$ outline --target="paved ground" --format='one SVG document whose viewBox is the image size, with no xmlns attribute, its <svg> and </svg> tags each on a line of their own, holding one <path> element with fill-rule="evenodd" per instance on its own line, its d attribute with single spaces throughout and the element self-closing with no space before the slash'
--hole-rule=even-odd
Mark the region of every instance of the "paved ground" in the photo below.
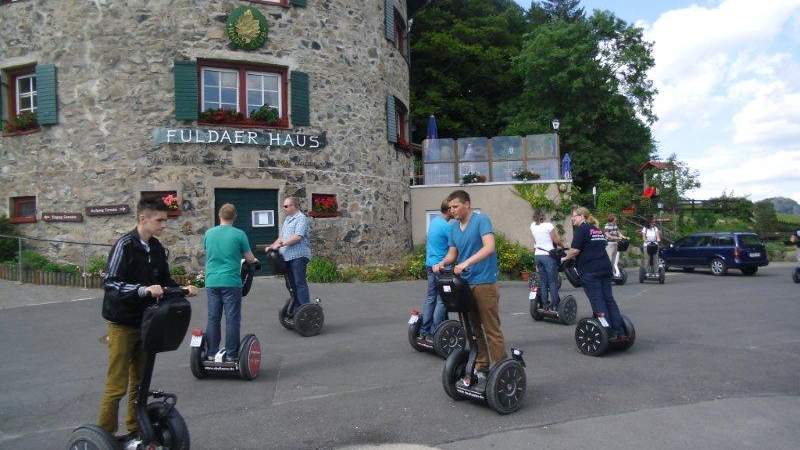
<svg viewBox="0 0 800 450">
<path fill-rule="evenodd" d="M 619 302 L 637 326 L 638 341 L 631 351 L 595 359 L 576 353 L 572 328 L 530 320 L 525 283 L 507 281 L 501 287 L 502 320 L 507 342 L 525 349 L 529 390 L 523 410 L 505 417 L 475 403 L 450 401 L 439 384 L 443 360 L 411 350 L 405 338 L 408 309 L 418 305 L 425 283 L 312 285 L 312 295 L 323 297 L 327 322 L 323 335 L 305 339 L 280 327 L 276 313 L 287 295 L 281 281 L 259 278 L 245 304 L 243 331 L 256 332 L 265 348 L 261 377 L 253 381 L 193 379 L 188 368 L 188 341 L 180 350 L 159 356 L 153 385 L 176 393 L 196 449 L 243 448 L 359 448 L 364 445 L 411 444 L 457 449 L 516 448 L 572 449 L 577 448 L 665 449 L 800 448 L 800 287 L 790 281 L 791 265 L 778 263 L 749 278 L 736 273 L 718 279 L 706 273 L 669 273 L 666 285 L 632 283 L 614 290 Z M 104 324 L 99 315 L 99 292 L 0 283 L 0 449 L 62 449 L 73 427 L 94 420 L 105 372 Z M 194 300 L 193 326 L 204 326 L 206 310 L 204 296 Z M 563 292 L 577 294 L 581 316 L 589 310 L 584 294 L 569 287 Z"/>
</svg>

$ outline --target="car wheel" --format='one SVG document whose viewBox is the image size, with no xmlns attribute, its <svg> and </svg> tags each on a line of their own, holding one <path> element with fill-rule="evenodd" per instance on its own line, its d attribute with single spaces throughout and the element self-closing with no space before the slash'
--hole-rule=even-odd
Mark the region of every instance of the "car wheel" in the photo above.
<svg viewBox="0 0 800 450">
<path fill-rule="evenodd" d="M 721 276 L 727 274 L 727 265 L 721 258 L 716 258 L 711 261 L 710 266 L 711 271 L 713 275 L 717 276 Z"/>
</svg>

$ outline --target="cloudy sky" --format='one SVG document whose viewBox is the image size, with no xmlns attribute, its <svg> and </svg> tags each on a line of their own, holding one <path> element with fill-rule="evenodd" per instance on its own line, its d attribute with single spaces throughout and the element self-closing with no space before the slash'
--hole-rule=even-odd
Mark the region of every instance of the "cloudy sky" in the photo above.
<svg viewBox="0 0 800 450">
<path fill-rule="evenodd" d="M 659 92 L 655 101 L 655 111 L 660 120 L 653 126 L 660 157 L 673 153 L 700 172 L 702 187 L 689 194 L 701 200 L 725 192 L 748 196 L 754 200 L 777 196 L 791 197 L 800 203 L 800 0 L 664 0 L 652 1 L 630 0 L 582 0 L 587 11 L 606 8 L 630 23 L 636 23 L 644 29 L 646 38 L 653 42 L 656 66 L 650 74 Z M 525 8 L 530 6 L 530 0 L 514 0 Z"/>
</svg>

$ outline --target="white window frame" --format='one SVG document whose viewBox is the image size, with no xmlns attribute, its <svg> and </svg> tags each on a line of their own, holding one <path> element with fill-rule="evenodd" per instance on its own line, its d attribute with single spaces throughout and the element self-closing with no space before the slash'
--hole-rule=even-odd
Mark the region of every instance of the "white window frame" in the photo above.
<svg viewBox="0 0 800 450">
<path fill-rule="evenodd" d="M 240 88 L 241 90 L 239 75 L 239 71 L 237 70 L 225 68 L 203 67 L 201 73 L 200 88 L 201 86 L 201 111 L 206 111 L 205 106 L 205 76 L 206 71 L 211 71 L 233 73 L 236 77 L 236 112 L 241 112 L 240 97 Z M 219 97 L 219 104 L 221 107 L 222 93 L 221 95 L 222 83 L 220 76 Z"/>
<path fill-rule="evenodd" d="M 275 216 L 275 210 L 255 210 L 251 212 L 251 228 L 256 228 L 275 227 L 275 222 L 274 218 Z M 268 220 L 267 224 L 257 224 L 256 220 L 258 215 L 262 213 L 267 213 Z"/>
<path fill-rule="evenodd" d="M 246 71 L 244 76 L 247 84 L 247 76 L 252 75 L 257 75 L 261 76 L 266 75 L 277 77 L 277 87 L 278 103 L 277 107 L 278 113 L 278 118 L 283 117 L 282 104 L 282 86 L 283 82 L 281 73 L 271 72 L 264 72 Z M 251 90 L 249 86 L 245 86 L 245 101 L 248 102 L 249 91 Z M 249 102 L 246 106 L 246 117 L 250 117 L 249 106 Z M 261 89 L 260 91 L 263 99 L 265 90 Z"/>
<path fill-rule="evenodd" d="M 24 112 L 28 112 L 35 113 L 38 108 L 38 104 L 34 100 L 35 96 L 38 99 L 37 89 L 33 89 L 33 80 L 35 80 L 36 76 L 35 74 L 29 74 L 16 77 L 15 95 L 16 97 L 16 116 Z M 31 89 L 29 93 L 22 95 L 21 92 L 21 80 L 27 80 Z M 21 109 L 21 98 L 31 98 L 31 108 Z"/>
</svg>

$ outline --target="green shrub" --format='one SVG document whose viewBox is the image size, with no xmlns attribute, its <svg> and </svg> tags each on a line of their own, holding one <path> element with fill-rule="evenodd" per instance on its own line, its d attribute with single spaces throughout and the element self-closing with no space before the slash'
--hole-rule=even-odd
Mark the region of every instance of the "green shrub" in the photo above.
<svg viewBox="0 0 800 450">
<path fill-rule="evenodd" d="M 425 265 L 426 253 L 425 245 L 415 247 L 412 253 L 404 258 L 402 270 L 401 269 L 402 274 L 413 279 L 427 279 L 427 273 Z"/>
<path fill-rule="evenodd" d="M 519 243 L 509 241 L 502 233 L 495 233 L 495 246 L 498 262 L 498 267 L 500 272 L 514 277 L 523 269 L 523 262 L 527 262 L 526 257 L 531 252 Z"/>
<path fill-rule="evenodd" d="M 23 250 L 22 255 L 22 265 L 24 270 L 45 270 L 45 268 L 50 262 L 48 258 L 34 251 L 30 250 Z"/>
<path fill-rule="evenodd" d="M 182 276 L 187 274 L 186 270 L 184 267 L 176 265 L 172 265 L 174 266 L 170 266 L 170 275 L 175 276 Z"/>
<path fill-rule="evenodd" d="M 533 272 L 535 267 L 535 262 L 534 253 L 526 250 L 522 255 L 520 261 L 520 266 L 521 270 L 527 271 L 529 272 Z"/>
<path fill-rule="evenodd" d="M 342 276 L 337 267 L 336 263 L 327 259 L 319 257 L 312 257 L 307 267 L 307 278 L 309 282 L 326 283 L 338 282 L 342 280 Z"/>
<path fill-rule="evenodd" d="M 18 243 L 17 239 L 11 238 L 0 238 L 0 261 L 11 261 L 16 259 L 18 250 Z M 14 236 L 18 235 L 17 228 L 12 224 L 6 216 L 0 214 L 0 234 Z"/>
<path fill-rule="evenodd" d="M 357 280 L 363 282 L 388 282 L 396 280 L 400 278 L 401 272 L 399 268 L 387 266 L 370 266 L 366 267 L 362 266 L 350 266 L 342 269 L 341 274 L 343 281 L 350 281 Z"/>
<path fill-rule="evenodd" d="M 98 275 L 106 270 L 106 265 L 107 261 L 105 257 L 99 256 L 95 256 L 90 258 L 87 262 L 87 273 L 91 275 Z"/>
<path fill-rule="evenodd" d="M 44 266 L 43 270 L 47 272 L 60 273 L 77 274 L 81 274 L 81 269 L 79 266 L 72 264 L 61 264 L 49 262 Z"/>
</svg>

